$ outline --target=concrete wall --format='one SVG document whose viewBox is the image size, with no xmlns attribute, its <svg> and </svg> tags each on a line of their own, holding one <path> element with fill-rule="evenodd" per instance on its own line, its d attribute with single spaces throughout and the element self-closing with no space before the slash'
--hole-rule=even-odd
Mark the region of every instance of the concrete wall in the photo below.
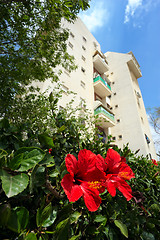
<svg viewBox="0 0 160 240">
<path fill-rule="evenodd" d="M 109 76 L 112 80 L 112 89 L 113 93 L 111 97 L 111 104 L 116 117 L 116 125 L 111 128 L 111 133 L 113 137 L 116 137 L 116 144 L 122 148 L 124 144 L 129 143 L 129 147 L 134 151 L 140 149 L 138 155 L 146 155 L 151 153 L 152 157 L 156 159 L 156 154 L 150 131 L 146 113 L 141 93 L 138 82 L 134 74 L 129 67 L 127 63 L 130 61 L 131 57 L 129 54 L 125 54 L 108 52 L 106 54 L 110 69 Z M 145 137 L 145 133 L 150 138 L 151 142 L 148 145 Z M 141 97 L 136 96 L 138 91 Z"/>
</svg>

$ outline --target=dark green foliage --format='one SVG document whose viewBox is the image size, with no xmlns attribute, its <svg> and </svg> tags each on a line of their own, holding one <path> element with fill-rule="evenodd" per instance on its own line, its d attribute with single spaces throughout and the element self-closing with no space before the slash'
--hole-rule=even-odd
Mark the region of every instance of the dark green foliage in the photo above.
<svg viewBox="0 0 160 240">
<path fill-rule="evenodd" d="M 128 164 L 133 170 L 135 174 L 135 178 L 130 181 L 134 197 L 128 203 L 121 193 L 117 191 L 116 197 L 112 198 L 110 194 L 106 191 L 101 195 L 102 203 L 98 210 L 92 213 L 88 211 L 82 198 L 74 203 L 69 203 L 67 198 L 62 189 L 60 183 L 62 178 L 66 172 L 64 160 L 67 153 L 72 153 L 77 157 L 78 153 L 81 148 L 86 148 L 105 157 L 106 152 L 110 145 L 109 141 L 107 145 L 103 143 L 97 137 L 96 132 L 86 133 L 87 128 L 81 123 L 83 119 L 79 119 L 71 115 L 68 117 L 65 111 L 57 112 L 54 113 L 57 120 L 52 134 L 41 134 L 35 141 L 39 147 L 28 147 L 28 141 L 22 138 L 22 132 L 9 131 L 11 125 L 7 120 L 1 120 L 1 136 L 7 139 L 7 144 L 1 151 L 1 167 L 0 174 L 1 182 L 0 227 L 2 239 L 6 238 L 15 239 L 18 235 L 18 239 L 68 239 L 72 240 L 77 239 L 107 239 L 111 240 L 122 239 L 140 240 L 153 239 L 158 240 L 160 235 L 160 221 L 159 217 L 160 213 L 160 183 L 159 166 L 155 166 L 152 161 L 142 157 L 138 157 L 129 150 L 127 146 L 122 150 L 115 147 L 115 150 L 125 157 Z M 16 178 L 20 178 L 19 185 L 12 184 Z M 16 149 L 13 142 L 18 140 L 20 143 Z M 51 154 L 47 151 L 52 147 Z M 5 133 L 9 132 L 10 139 Z M 16 133 L 16 138 L 12 137 Z"/>
</svg>

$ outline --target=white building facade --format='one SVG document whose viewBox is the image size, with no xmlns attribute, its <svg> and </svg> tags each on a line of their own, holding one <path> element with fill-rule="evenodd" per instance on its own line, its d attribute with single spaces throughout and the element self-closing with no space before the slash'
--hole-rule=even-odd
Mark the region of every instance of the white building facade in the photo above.
<svg viewBox="0 0 160 240">
<path fill-rule="evenodd" d="M 156 154 L 151 134 L 143 101 L 142 96 L 137 79 L 142 76 L 139 65 L 132 52 L 124 54 L 120 53 L 108 52 L 104 54 L 101 52 L 100 45 L 94 37 L 89 31 L 83 22 L 78 18 L 74 24 L 66 22 L 63 23 L 63 27 L 70 29 L 70 35 L 68 41 L 68 54 L 75 56 L 75 62 L 78 67 L 77 70 L 70 73 L 65 69 L 60 77 L 60 79 L 64 91 L 70 90 L 76 93 L 73 105 L 76 107 L 80 102 L 83 106 L 83 102 L 85 102 L 86 106 L 92 113 L 98 117 L 99 121 L 97 125 L 104 137 L 111 134 L 116 145 L 121 148 L 129 142 L 129 148 L 133 151 L 139 150 L 138 155 L 148 155 L 152 158 L 157 159 Z M 63 108 L 69 102 L 73 96 L 64 93 L 59 103 Z M 42 92 L 51 84 L 48 79 L 45 83 L 41 83 Z"/>
</svg>

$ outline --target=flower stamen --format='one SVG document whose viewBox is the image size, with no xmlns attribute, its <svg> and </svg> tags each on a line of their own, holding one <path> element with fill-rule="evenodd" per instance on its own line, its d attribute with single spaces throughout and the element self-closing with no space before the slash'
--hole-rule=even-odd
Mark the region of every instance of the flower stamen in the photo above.
<svg viewBox="0 0 160 240">
<path fill-rule="evenodd" d="M 88 182 L 90 188 L 99 189 L 102 187 L 101 182 L 97 181 L 90 181 L 92 182 Z"/>
</svg>

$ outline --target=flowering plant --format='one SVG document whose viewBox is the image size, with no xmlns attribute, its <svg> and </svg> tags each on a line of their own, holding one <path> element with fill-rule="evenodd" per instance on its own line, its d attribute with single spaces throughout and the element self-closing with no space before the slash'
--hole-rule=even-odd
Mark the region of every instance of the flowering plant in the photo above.
<svg viewBox="0 0 160 240">
<path fill-rule="evenodd" d="M 99 207 L 101 203 L 101 199 L 99 195 L 100 193 L 104 192 L 106 187 L 111 196 L 116 196 L 116 189 L 122 192 L 128 201 L 132 198 L 132 191 L 126 180 L 131 180 L 129 179 L 134 178 L 134 174 L 130 167 L 126 163 L 125 158 L 121 158 L 117 152 L 112 149 L 108 149 L 107 155 L 104 160 L 101 155 L 96 155 L 89 150 L 84 149 L 79 151 L 78 157 L 78 161 L 72 154 L 68 154 L 65 159 L 66 168 L 69 173 L 64 176 L 61 182 L 61 184 L 70 202 L 74 202 L 78 200 L 82 196 L 87 207 L 91 211 L 96 211 Z"/>
<path fill-rule="evenodd" d="M 78 155 L 78 162 L 77 160 L 72 154 L 68 154 L 65 159 L 65 163 L 68 171 L 69 173 L 64 176 L 62 180 L 61 184 L 70 202 L 74 202 L 76 201 L 82 196 L 88 209 L 91 211 L 96 211 L 100 205 L 101 201 L 101 198 L 99 197 L 99 193 L 102 193 L 105 189 L 102 185 L 101 183 L 104 179 L 104 173 L 99 170 L 96 166 L 96 162 L 98 159 L 96 155 L 90 151 L 85 149 L 80 151 Z"/>
<path fill-rule="evenodd" d="M 157 166 L 158 166 L 158 164 L 156 160 L 154 159 L 152 159 L 152 163 Z"/>
</svg>

